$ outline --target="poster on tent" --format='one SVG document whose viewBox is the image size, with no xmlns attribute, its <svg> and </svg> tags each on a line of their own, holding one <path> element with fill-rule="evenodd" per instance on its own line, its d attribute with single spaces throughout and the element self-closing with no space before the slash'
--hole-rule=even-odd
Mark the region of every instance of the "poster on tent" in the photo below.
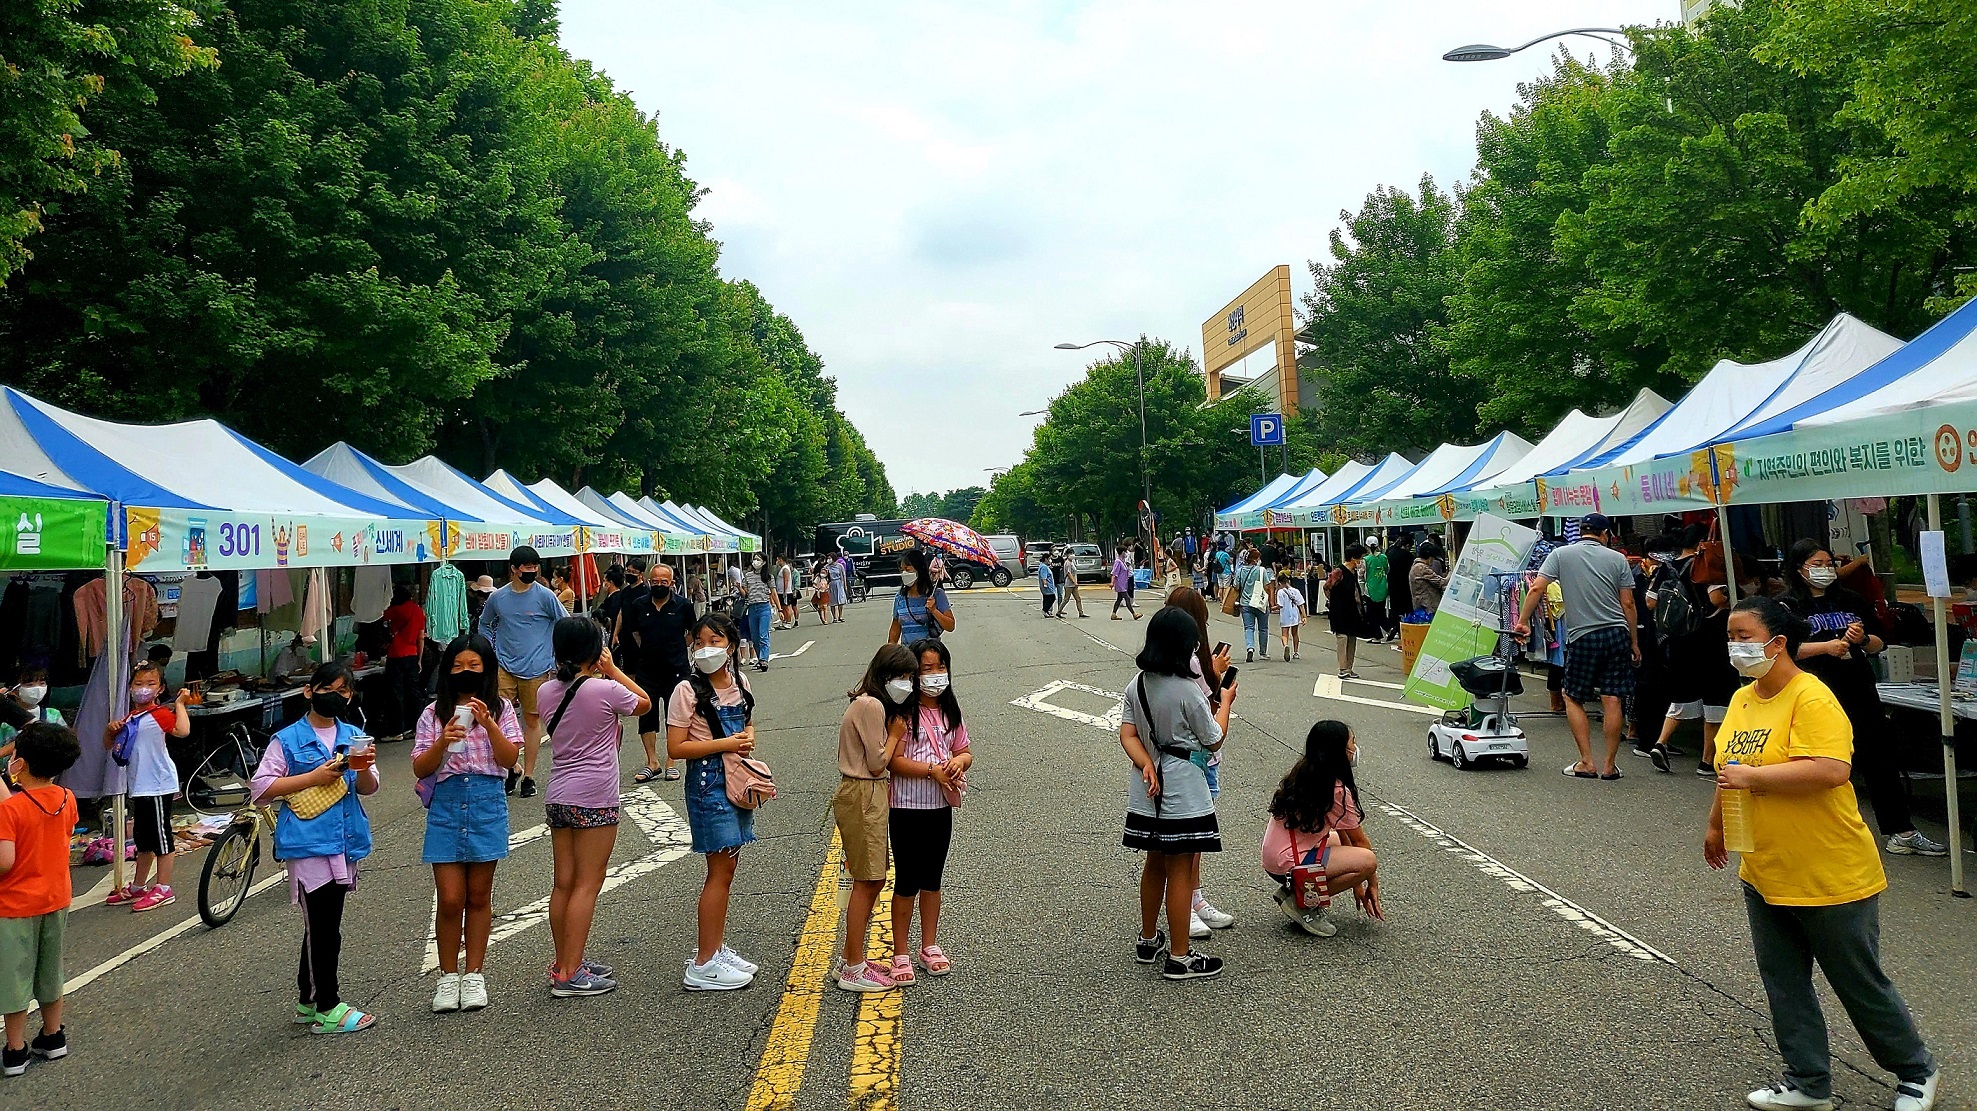
<svg viewBox="0 0 1977 1111">
<path fill-rule="evenodd" d="M 1472 697 L 1461 688 L 1452 671 L 1452 664 L 1494 651 L 1501 621 L 1500 611 L 1492 591 L 1492 573 L 1520 571 L 1539 536 L 1536 530 L 1487 513 L 1477 517 L 1462 548 L 1443 598 L 1403 689 L 1404 699 L 1450 711 L 1468 706 Z"/>
<path fill-rule="evenodd" d="M 1472 521 L 1482 514 L 1514 519 L 1530 519 L 1541 515 L 1541 504 L 1535 483 L 1525 482 L 1508 487 L 1466 492 L 1457 496 L 1456 521 Z"/>
<path fill-rule="evenodd" d="M 0 515 L 4 515 L 6 527 L 4 549 L 0 549 L 0 570 L 64 570 L 100 567 L 104 564 L 108 504 L 100 501 L 10 496 L 0 499 Z"/>
<path fill-rule="evenodd" d="M 1977 489 L 1977 402 L 1957 402 L 1849 421 L 1843 424 L 1790 431 L 1717 448 L 1724 489 L 1729 504 L 1757 504 L 1782 501 L 1833 500 L 1933 493 L 1960 493 Z"/>
<path fill-rule="evenodd" d="M 159 509 L 126 508 L 128 569 L 150 572 L 396 564 L 436 560 L 443 522 Z"/>
</svg>

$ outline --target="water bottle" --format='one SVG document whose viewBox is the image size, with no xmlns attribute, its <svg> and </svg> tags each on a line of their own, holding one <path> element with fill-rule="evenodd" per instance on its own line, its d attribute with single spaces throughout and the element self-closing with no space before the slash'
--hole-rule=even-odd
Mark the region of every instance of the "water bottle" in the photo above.
<svg viewBox="0 0 1977 1111">
<path fill-rule="evenodd" d="M 1733 789 L 1719 786 L 1719 792 L 1725 850 L 1745 854 L 1755 851 L 1754 836 L 1751 821 L 1749 791 L 1745 789 Z M 1740 761 L 1732 760 L 1728 764 L 1735 765 Z"/>
</svg>

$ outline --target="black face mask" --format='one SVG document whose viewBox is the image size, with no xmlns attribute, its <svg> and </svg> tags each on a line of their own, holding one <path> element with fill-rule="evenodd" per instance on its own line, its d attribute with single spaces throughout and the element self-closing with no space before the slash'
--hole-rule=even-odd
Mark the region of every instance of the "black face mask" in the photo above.
<svg viewBox="0 0 1977 1111">
<path fill-rule="evenodd" d="M 651 596 L 655 601 L 664 602 L 670 596 L 672 587 L 663 585 L 654 585 L 650 591 Z"/>
<path fill-rule="evenodd" d="M 519 580 L 525 584 L 532 584 L 537 581 L 539 573 L 535 571 L 524 571 L 518 573 Z"/>
<path fill-rule="evenodd" d="M 327 691 L 310 695 L 310 708 L 321 717 L 336 719 L 348 708 L 350 700 L 348 695 L 333 691 Z"/>
</svg>

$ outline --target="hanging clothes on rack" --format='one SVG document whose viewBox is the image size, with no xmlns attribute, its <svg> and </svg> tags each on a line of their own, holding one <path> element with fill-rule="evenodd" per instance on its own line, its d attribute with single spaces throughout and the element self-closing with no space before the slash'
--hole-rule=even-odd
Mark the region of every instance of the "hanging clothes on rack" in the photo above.
<svg viewBox="0 0 1977 1111">
<path fill-rule="evenodd" d="M 77 590 L 74 600 L 74 610 L 80 637 L 82 657 L 86 660 L 95 660 L 104 651 L 106 590 L 103 578 L 97 577 Z M 122 595 L 130 645 L 140 643 L 155 630 L 159 621 L 155 592 L 150 583 L 136 576 L 125 576 Z"/>
<path fill-rule="evenodd" d="M 424 609 L 427 617 L 426 638 L 444 646 L 466 631 L 468 625 L 467 594 L 464 576 L 456 566 L 449 562 L 439 564 L 433 571 L 428 584 Z"/>
<path fill-rule="evenodd" d="M 331 605 L 331 593 L 326 571 L 320 567 L 308 571 L 308 579 L 299 631 L 306 638 L 321 640 L 328 636 L 333 629 L 334 620 Z M 325 644 L 321 659 L 333 659 L 336 655 L 334 644 Z"/>
<path fill-rule="evenodd" d="M 122 793 L 124 789 L 124 769 L 118 766 L 100 741 L 110 722 L 107 657 L 98 655 L 89 671 L 82 700 L 74 715 L 73 728 L 81 740 L 79 760 L 57 780 L 79 797 L 98 799 Z M 128 702 L 127 697 L 118 697 L 116 701 L 120 717 Z"/>
<path fill-rule="evenodd" d="M 356 568 L 349 610 L 357 624 L 369 624 L 381 619 L 385 610 L 389 606 L 392 584 L 390 567 L 381 565 L 369 565 Z"/>
<path fill-rule="evenodd" d="M 284 569 L 265 569 L 254 572 L 256 583 L 255 601 L 258 612 L 265 614 L 293 603 L 295 599 L 289 572 Z"/>
</svg>

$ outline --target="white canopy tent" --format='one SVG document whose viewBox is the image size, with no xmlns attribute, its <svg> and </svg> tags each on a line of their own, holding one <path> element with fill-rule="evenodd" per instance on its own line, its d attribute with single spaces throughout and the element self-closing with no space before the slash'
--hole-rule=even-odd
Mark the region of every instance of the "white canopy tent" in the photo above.
<svg viewBox="0 0 1977 1111">
<path fill-rule="evenodd" d="M 1484 442 L 1474 445 L 1445 444 L 1437 448 L 1412 469 L 1382 487 L 1364 486 L 1349 499 L 1350 503 L 1393 501 L 1433 496 L 1476 480 L 1488 478 L 1516 462 L 1531 450 L 1532 445 L 1521 437 L 1506 431 Z"/>
</svg>

